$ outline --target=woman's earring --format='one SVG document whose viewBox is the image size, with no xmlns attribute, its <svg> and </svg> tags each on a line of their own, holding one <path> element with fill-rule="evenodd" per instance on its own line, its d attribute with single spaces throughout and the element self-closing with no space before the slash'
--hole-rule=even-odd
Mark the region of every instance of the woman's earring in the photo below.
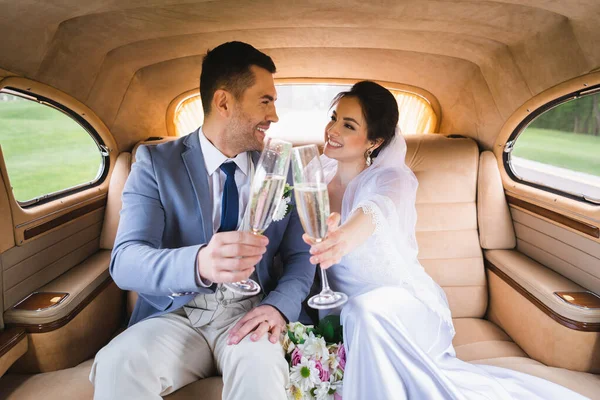
<svg viewBox="0 0 600 400">
<path fill-rule="evenodd" d="M 368 167 L 372 164 L 371 153 L 372 155 L 372 150 L 368 149 L 366 153 L 366 166 Z"/>
</svg>

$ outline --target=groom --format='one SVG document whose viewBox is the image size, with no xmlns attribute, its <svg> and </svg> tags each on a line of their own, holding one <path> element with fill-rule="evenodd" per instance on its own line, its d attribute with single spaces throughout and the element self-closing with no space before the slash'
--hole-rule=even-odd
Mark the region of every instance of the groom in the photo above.
<svg viewBox="0 0 600 400">
<path fill-rule="evenodd" d="M 288 369 L 278 338 L 287 321 L 296 321 L 312 284 L 315 270 L 309 262 L 308 246 L 301 239 L 303 231 L 295 209 L 282 220 L 271 224 L 262 237 L 236 231 L 248 202 L 251 175 L 270 123 L 278 121 L 274 103 L 276 94 L 273 78 L 275 66 L 270 57 L 244 42 L 228 42 L 208 52 L 203 61 L 200 82 L 200 90 L 205 116 L 204 125 L 196 131 L 178 140 L 153 147 L 140 147 L 123 193 L 123 208 L 110 268 L 112 277 L 121 288 L 138 292 L 139 297 L 128 328 L 97 354 L 90 376 L 95 388 L 95 399 L 158 399 L 196 380 L 220 374 L 224 377 L 223 399 L 285 399 Z M 231 292 L 220 283 L 240 281 L 249 277 L 259 282 L 265 295 L 244 296 Z M 273 258 L 278 252 L 283 262 L 283 272 L 274 271 Z"/>
</svg>

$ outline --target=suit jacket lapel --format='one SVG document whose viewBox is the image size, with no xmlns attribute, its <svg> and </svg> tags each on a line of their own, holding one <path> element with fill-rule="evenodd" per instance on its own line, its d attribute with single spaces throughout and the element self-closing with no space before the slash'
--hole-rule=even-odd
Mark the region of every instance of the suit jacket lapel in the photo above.
<svg viewBox="0 0 600 400">
<path fill-rule="evenodd" d="M 189 148 L 182 153 L 182 158 L 185 165 L 200 208 L 201 216 L 206 243 L 211 240 L 213 233 L 213 229 L 212 212 L 213 206 L 209 188 L 208 177 L 203 155 L 200 144 L 198 129 L 186 137 L 184 144 Z"/>
</svg>

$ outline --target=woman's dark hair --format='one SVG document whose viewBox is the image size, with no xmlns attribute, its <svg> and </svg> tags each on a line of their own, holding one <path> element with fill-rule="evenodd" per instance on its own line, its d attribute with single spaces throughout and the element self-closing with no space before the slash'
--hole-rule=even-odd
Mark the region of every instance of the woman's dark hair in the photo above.
<svg viewBox="0 0 600 400">
<path fill-rule="evenodd" d="M 351 97 L 355 98 L 359 101 L 367 126 L 367 139 L 374 141 L 378 139 L 383 139 L 383 143 L 371 154 L 371 157 L 376 157 L 382 149 L 386 147 L 394 137 L 399 118 L 399 114 L 397 102 L 394 96 L 389 90 L 374 82 L 370 81 L 362 81 L 357 83 L 348 91 L 339 93 L 332 102 L 332 107 L 336 105 L 341 99 Z"/>
<path fill-rule="evenodd" d="M 203 109 L 206 116 L 210 113 L 212 100 L 215 92 L 220 89 L 224 89 L 233 94 L 236 99 L 240 99 L 247 88 L 251 87 L 255 82 L 255 77 L 250 67 L 254 65 L 262 68 L 272 73 L 276 73 L 276 68 L 271 58 L 247 43 L 236 41 L 222 44 L 207 52 L 203 59 L 201 75 L 200 76 L 200 92 Z"/>
</svg>

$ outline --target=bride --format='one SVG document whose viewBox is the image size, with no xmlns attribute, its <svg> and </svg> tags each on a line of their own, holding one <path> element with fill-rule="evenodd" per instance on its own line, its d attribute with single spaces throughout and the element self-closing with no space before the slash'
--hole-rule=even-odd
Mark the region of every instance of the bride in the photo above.
<svg viewBox="0 0 600 400">
<path fill-rule="evenodd" d="M 415 236 L 417 179 L 405 163 L 406 145 L 402 136 L 395 133 L 399 115 L 396 100 L 388 90 L 373 82 L 364 81 L 356 84 L 347 92 L 340 93 L 334 100 L 335 109 L 326 128 L 326 143 L 322 160 L 326 178 L 332 214 L 328 220 L 329 232 L 327 239 L 320 243 L 312 242 L 306 234 L 303 238 L 311 247 L 311 262 L 328 269 L 329 282 L 333 290 L 344 292 L 351 298 L 341 311 L 344 337 L 348 357 L 345 369 L 343 400 L 362 399 L 580 399 L 585 398 L 552 382 L 507 369 L 470 364 L 457 359 L 451 342 L 455 333 L 448 304 L 444 292 L 425 271 L 417 259 L 418 248 Z"/>
</svg>

